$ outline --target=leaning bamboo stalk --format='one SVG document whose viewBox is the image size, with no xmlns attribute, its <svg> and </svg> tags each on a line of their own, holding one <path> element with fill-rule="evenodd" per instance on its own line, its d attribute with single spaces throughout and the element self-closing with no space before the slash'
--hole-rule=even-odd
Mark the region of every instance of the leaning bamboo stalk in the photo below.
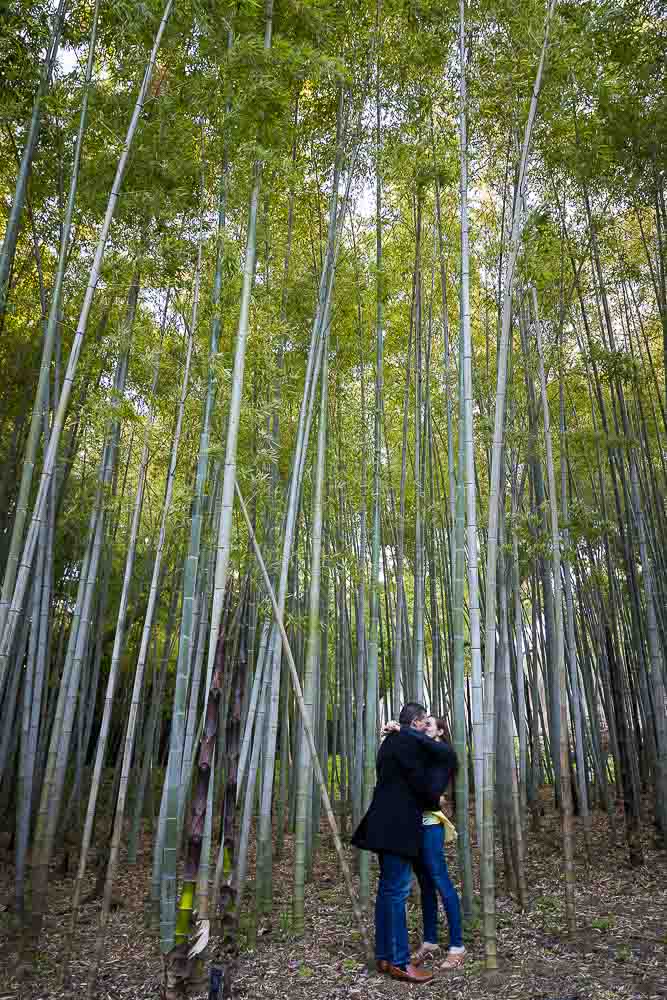
<svg viewBox="0 0 667 1000">
<path fill-rule="evenodd" d="M 239 843 L 234 876 L 234 920 L 238 921 L 247 872 L 251 822 L 252 822 L 259 762 L 259 755 L 263 745 L 264 722 L 270 686 L 270 661 L 267 647 L 262 681 L 259 698 L 255 731 L 245 784 Z"/>
<path fill-rule="evenodd" d="M 305 704 L 297 670 L 275 595 L 238 483 L 236 483 L 236 492 L 261 573 L 267 594 L 271 602 L 275 621 L 281 636 L 283 648 L 288 664 L 293 687 L 317 782 L 322 798 L 327 818 L 357 925 L 368 957 L 369 965 L 374 963 L 373 952 L 353 885 L 351 873 L 346 858 L 317 753 L 311 724 Z"/>
<path fill-rule="evenodd" d="M 20 724 L 15 719 L 15 715 L 21 716 L 21 701 L 19 697 L 20 686 L 23 679 L 23 664 L 28 638 L 29 619 L 26 617 L 21 633 L 19 645 L 18 655 L 12 669 L 7 688 L 3 710 L 4 717 L 2 729 L 0 733 L 0 775 L 6 770 L 13 771 L 15 739 Z"/>
<path fill-rule="evenodd" d="M 29 653 L 24 690 L 24 708 L 19 777 L 18 803 L 16 813 L 16 910 L 20 919 L 24 919 L 25 897 L 25 873 L 30 837 L 32 805 L 34 794 L 40 727 L 46 723 L 42 716 L 47 666 L 49 661 L 51 593 L 53 570 L 53 504 L 51 496 L 48 505 L 48 512 L 42 527 L 38 560 L 34 583 L 33 608 L 31 628 L 31 645 L 34 637 L 34 656 Z M 48 434 L 49 402 L 47 392 L 43 411 L 44 432 Z"/>
</svg>

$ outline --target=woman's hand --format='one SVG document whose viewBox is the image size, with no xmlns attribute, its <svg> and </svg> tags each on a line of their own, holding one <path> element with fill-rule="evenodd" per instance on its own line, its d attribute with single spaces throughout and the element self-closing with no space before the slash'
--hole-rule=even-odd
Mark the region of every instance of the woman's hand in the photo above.
<svg viewBox="0 0 667 1000">
<path fill-rule="evenodd" d="M 400 731 L 400 724 L 394 720 L 389 720 L 383 727 L 381 733 L 382 737 L 386 736 L 393 732 L 397 732 Z"/>
</svg>

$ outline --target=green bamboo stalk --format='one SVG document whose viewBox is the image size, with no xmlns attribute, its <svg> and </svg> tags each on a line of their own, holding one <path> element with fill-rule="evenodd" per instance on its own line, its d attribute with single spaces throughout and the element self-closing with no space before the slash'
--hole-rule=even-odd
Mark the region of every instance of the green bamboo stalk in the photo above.
<svg viewBox="0 0 667 1000">
<path fill-rule="evenodd" d="M 485 605 L 484 688 L 484 749 L 482 858 L 481 867 L 486 965 L 491 971 L 497 967 L 496 937 L 493 815 L 494 805 L 495 757 L 495 666 L 496 644 L 496 575 L 498 551 L 498 524 L 500 512 L 500 487 L 505 418 L 505 403 L 514 270 L 520 247 L 521 223 L 528 156 L 545 62 L 550 29 L 557 0 L 550 0 L 545 23 L 544 37 L 526 124 L 515 192 L 509 252 L 504 282 L 500 338 L 497 363 L 497 381 L 489 494 Z"/>
<path fill-rule="evenodd" d="M 29 127 L 21 159 L 17 181 L 4 235 L 2 249 L 0 253 L 0 319 L 5 314 L 10 274 L 13 265 L 20 224 L 26 200 L 28 184 L 33 159 L 39 136 L 45 99 L 49 91 L 53 72 L 56 62 L 67 4 L 65 0 L 59 0 L 59 5 L 54 15 L 53 24 L 39 83 L 35 98 Z"/>
<path fill-rule="evenodd" d="M 365 682 L 367 666 L 366 629 L 366 559 L 367 537 L 367 434 L 366 399 L 363 350 L 360 360 L 360 430 L 362 438 L 361 449 L 361 497 L 359 517 L 359 550 L 357 554 L 358 580 L 355 598 L 356 661 L 354 681 L 356 714 L 355 715 L 355 734 L 353 765 L 352 810 L 352 821 L 355 828 L 362 818 L 362 796 L 364 753 L 364 718 Z M 358 297 L 357 305 L 358 325 L 361 334 L 361 304 Z"/>
<path fill-rule="evenodd" d="M 61 307 L 63 285 L 67 263 L 73 215 L 80 170 L 81 157 L 85 132 L 95 53 L 100 0 L 95 0 L 77 137 L 75 145 L 67 205 L 62 227 L 59 255 L 44 338 L 38 383 L 25 450 L 14 520 L 0 598 L 0 635 L 3 630 L 14 587 L 28 509 L 28 505 L 41 428 L 40 423 L 48 390 L 49 376 Z M 30 145 L 30 136 L 25 149 Z"/>
<path fill-rule="evenodd" d="M 574 860 L 574 840 L 572 796 L 569 761 L 569 733 L 564 640 L 561 564 L 561 543 L 559 529 L 556 484 L 542 340 L 542 325 L 538 317 L 536 292 L 533 287 L 532 294 L 542 402 L 551 524 L 556 644 L 556 668 L 558 672 L 558 684 L 560 723 L 560 785 L 564 852 L 566 921 L 569 933 L 575 933 L 576 927 Z"/>
<path fill-rule="evenodd" d="M 30 640 L 23 691 L 23 705 L 21 719 L 21 748 L 18 778 L 16 821 L 16 849 L 15 906 L 18 919 L 23 921 L 25 914 L 25 871 L 29 842 L 39 720 L 39 714 L 41 710 L 46 661 L 45 650 L 46 638 L 42 613 L 42 604 L 46 596 L 44 587 L 47 551 L 49 545 L 48 526 L 45 522 L 42 534 L 33 588 Z"/>
<path fill-rule="evenodd" d="M 472 367 L 472 344 L 470 320 L 468 186 L 467 91 L 466 71 L 467 53 L 465 29 L 465 0 L 459 0 L 459 133 L 460 179 L 461 253 L 461 278 L 460 297 L 464 387 L 463 430 L 465 445 L 464 470 L 468 561 L 467 565 L 471 672 L 472 678 L 472 728 L 475 798 L 475 811 L 478 841 L 481 840 L 482 817 L 483 761 L 484 732 L 483 725 L 483 704 L 479 588 L 476 487 L 475 472 Z"/>
<path fill-rule="evenodd" d="M 227 164 L 225 155 L 220 181 L 216 240 L 217 244 L 216 264 L 212 297 L 213 313 L 210 333 L 207 386 L 203 412 L 191 513 L 189 546 L 184 569 L 182 607 L 178 652 L 177 675 L 180 684 L 188 685 L 191 671 L 191 653 L 193 630 L 193 611 L 201 546 L 204 492 L 208 474 L 211 423 L 216 389 L 215 366 L 218 350 L 221 326 L 220 304 L 222 284 L 223 246 L 226 221 L 226 202 Z M 192 308 L 191 325 L 196 326 L 199 301 L 199 285 L 197 281 Z M 186 741 L 181 744 L 182 757 L 180 763 L 185 778 L 190 763 L 186 756 Z M 183 813 L 186 781 L 182 780 L 179 812 Z M 199 199 L 203 201 L 204 173 L 202 163 Z M 227 54 L 232 50 L 233 36 L 231 29 L 228 33 Z M 191 731 L 193 735 L 194 716 L 191 717 Z"/>
<path fill-rule="evenodd" d="M 415 536 L 413 620 L 413 675 L 412 697 L 420 704 L 424 699 L 424 555 L 422 510 L 423 506 L 423 480 L 422 476 L 423 454 L 422 438 L 423 434 L 422 362 L 422 298 L 421 253 L 422 203 L 421 192 L 418 192 L 416 210 L 415 271 L 415 308 L 415 406 L 414 423 L 415 431 L 414 472 L 415 490 L 414 501 L 415 511 L 414 516 Z"/>
<path fill-rule="evenodd" d="M 0 640 L 0 692 L 2 686 L 18 623 L 22 616 L 41 523 L 45 514 L 46 500 L 55 469 L 58 449 L 93 300 L 99 279 L 108 237 L 119 196 L 132 145 L 147 95 L 159 48 L 175 0 L 167 0 L 155 38 L 118 162 L 85 293 L 62 387 L 43 464 L 42 472 L 29 527 L 21 555 L 13 594 Z"/>
<path fill-rule="evenodd" d="M 522 829 L 525 829 L 527 804 L 527 732 L 526 715 L 523 610 L 519 564 L 518 538 L 516 521 L 518 514 L 518 491 L 515 465 L 512 482 L 511 499 L 512 580 L 514 596 L 514 625 L 516 652 L 517 728 L 519 744 L 519 781 L 520 815 Z"/>
<path fill-rule="evenodd" d="M 142 820 L 146 809 L 146 792 L 149 780 L 152 780 L 152 770 L 156 754 L 156 739 L 159 735 L 158 721 L 161 713 L 168 666 L 171 650 L 171 642 L 177 602 L 177 597 L 172 587 L 172 594 L 165 631 L 165 641 L 161 658 L 157 657 L 157 649 L 154 658 L 155 663 L 153 683 L 151 691 L 150 708 L 145 728 L 144 746 L 140 773 L 136 785 L 136 796 L 128 840 L 127 857 L 128 864 L 132 865 L 137 863 Z"/>
<path fill-rule="evenodd" d="M 567 486 L 567 443 L 563 378 L 562 371 L 559 380 L 559 402 L 561 450 L 561 505 L 563 524 L 563 550 L 562 554 L 566 612 L 567 657 L 569 670 L 572 712 L 574 719 L 576 770 L 578 797 L 578 810 L 582 820 L 584 842 L 587 855 L 590 856 L 591 817 L 589 809 L 584 748 L 578 661 L 575 636 L 575 613 L 569 550 L 569 502 Z"/>
<path fill-rule="evenodd" d="M 453 668 L 453 734 L 458 763 L 456 778 L 456 825 L 459 836 L 457 842 L 459 864 L 462 880 L 463 912 L 467 921 L 473 918 L 473 893 L 468 800 L 468 755 L 466 751 L 465 678 L 465 619 L 464 610 L 465 572 L 465 450 L 467 445 L 465 437 L 465 379 L 463 359 L 465 344 L 462 322 L 460 343 L 459 388 L 459 422 L 458 465 L 456 481 L 456 505 L 453 600 L 454 657 Z"/>
<path fill-rule="evenodd" d="M 314 728 L 315 691 L 319 666 L 319 657 L 321 641 L 320 626 L 320 599 L 324 481 L 326 456 L 328 384 L 328 335 L 325 331 L 321 384 L 321 394 L 315 477 L 312 506 L 312 535 L 308 635 L 304 680 L 304 704 L 309 724 Z M 304 933 L 304 895 L 307 860 L 307 817 L 311 807 L 312 787 L 312 766 L 306 750 L 305 739 L 301 739 L 301 755 L 297 765 L 297 789 L 295 842 L 295 874 L 293 908 L 293 929 L 298 936 Z"/>
<path fill-rule="evenodd" d="M 320 652 L 320 665 L 318 673 L 317 709 L 318 713 L 318 754 L 321 758 L 323 772 L 326 777 L 329 771 L 328 718 L 329 638 L 329 574 L 327 562 L 328 548 L 325 540 L 324 544 L 325 552 L 324 558 L 325 570 L 321 588 L 321 600 L 320 617 L 321 621 Z M 321 811 L 321 797 L 319 788 L 315 788 L 312 806 L 312 838 L 308 857 L 306 878 L 312 879 L 313 862 L 319 846 Z M 324 539 L 327 534 L 325 524 L 323 529 Z M 326 518 L 326 495 L 324 502 Z M 325 481 L 325 494 L 328 487 Z"/>
<path fill-rule="evenodd" d="M 233 518 L 234 488 L 236 477 L 238 443 L 249 320 L 256 256 L 257 215 L 262 175 L 262 163 L 258 158 L 253 164 L 253 177 L 249 207 L 244 268 L 239 317 L 237 326 L 230 398 L 228 414 L 221 512 L 217 542 L 211 626 L 208 660 L 210 670 L 215 654 L 227 581 L 231 545 Z M 265 0 L 265 26 L 263 47 L 265 52 L 270 51 L 273 26 L 273 0 Z M 173 745 L 176 749 L 180 744 L 180 734 L 177 725 L 173 731 Z M 176 773 L 170 787 L 177 787 Z M 165 947 L 170 943 L 165 939 Z"/>
<path fill-rule="evenodd" d="M 373 469 L 373 511 L 371 553 L 368 659 L 366 678 L 365 751 L 362 811 L 366 811 L 370 804 L 375 783 L 375 750 L 377 741 L 378 642 L 380 591 L 381 499 L 381 460 L 382 438 L 381 430 L 384 377 L 383 357 L 384 319 L 384 299 L 382 227 L 382 133 L 381 72 L 381 0 L 377 0 L 376 13 L 376 102 L 375 169 L 376 193 L 376 348 Z M 368 852 L 359 852 L 359 894 L 361 907 L 367 908 L 370 896 L 370 868 Z"/>
<path fill-rule="evenodd" d="M 253 744 L 252 734 L 261 693 L 264 674 L 268 660 L 267 646 L 269 638 L 270 623 L 264 622 L 262 629 L 257 658 L 257 665 L 254 676 L 251 697 L 246 718 L 239 759 L 237 789 L 237 796 L 239 796 L 245 779 L 245 773 L 250 749 Z"/>
</svg>

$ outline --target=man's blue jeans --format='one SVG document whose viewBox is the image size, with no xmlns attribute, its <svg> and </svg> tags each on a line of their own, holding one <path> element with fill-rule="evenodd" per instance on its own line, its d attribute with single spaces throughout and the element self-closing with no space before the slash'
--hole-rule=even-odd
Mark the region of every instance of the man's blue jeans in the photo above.
<svg viewBox="0 0 667 1000">
<path fill-rule="evenodd" d="M 450 947 L 463 947 L 462 926 L 460 904 L 457 892 L 449 876 L 444 851 L 444 827 L 439 823 L 422 827 L 422 842 L 416 873 L 420 885 L 424 931 L 424 941 L 437 944 L 438 938 L 437 924 L 438 904 L 438 892 L 441 897 L 449 925 Z"/>
<path fill-rule="evenodd" d="M 384 960 L 394 965 L 405 967 L 409 961 L 410 957 L 406 913 L 406 904 L 411 885 L 413 868 L 410 861 L 405 858 L 386 852 L 379 853 L 380 875 L 377 892 L 375 912 L 376 944 L 376 961 Z"/>
</svg>

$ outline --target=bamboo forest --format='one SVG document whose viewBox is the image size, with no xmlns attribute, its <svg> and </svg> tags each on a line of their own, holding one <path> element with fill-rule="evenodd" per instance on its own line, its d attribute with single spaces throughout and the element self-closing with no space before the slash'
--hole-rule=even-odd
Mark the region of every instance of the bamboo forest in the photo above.
<svg viewBox="0 0 667 1000">
<path fill-rule="evenodd" d="M 667 8 L 657 0 L 3 0 L 0 16 L 0 1000 L 276 997 L 333 1000 L 423 995 L 468 1000 L 664 1000 L 667 996 L 667 247 Z M 429 713 L 459 765 L 437 812 L 414 795 L 406 813 L 397 796 L 387 830 L 415 816 L 415 833 L 454 831 L 439 857 L 463 917 L 460 947 L 446 903 L 435 942 L 428 936 L 425 886 L 395 850 L 408 876 L 397 919 L 407 925 L 413 964 L 380 950 L 387 854 L 351 844 L 380 799 L 384 759 L 400 744 L 424 761 L 437 741 L 418 730 Z"/>
</svg>

